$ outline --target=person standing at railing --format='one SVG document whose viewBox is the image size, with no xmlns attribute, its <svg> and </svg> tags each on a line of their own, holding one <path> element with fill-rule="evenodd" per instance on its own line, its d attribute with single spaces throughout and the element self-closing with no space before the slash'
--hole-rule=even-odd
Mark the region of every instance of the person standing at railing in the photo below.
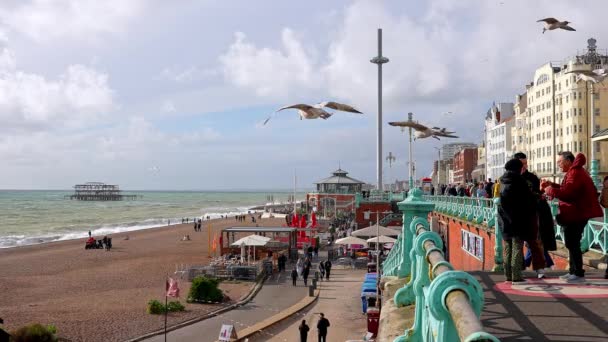
<svg viewBox="0 0 608 342">
<path fill-rule="evenodd" d="M 500 203 L 498 207 L 498 221 L 503 237 L 505 243 L 504 252 L 504 268 L 506 279 L 514 284 L 518 284 L 525 283 L 522 272 L 523 264 L 523 241 L 530 239 L 532 230 L 532 226 L 536 224 L 537 217 L 535 207 L 535 198 L 521 174 L 523 163 L 517 159 L 511 159 L 505 165 L 506 172 L 501 178 Z"/>
<path fill-rule="evenodd" d="M 483 183 L 479 183 L 478 187 L 476 191 L 476 197 L 481 198 L 485 198 L 487 197 L 487 193 L 484 187 L 484 185 Z"/>
<path fill-rule="evenodd" d="M 485 186 L 486 194 L 486 195 L 488 198 L 492 198 L 493 194 L 493 191 L 494 183 L 493 183 L 491 178 L 488 178 L 488 181 Z"/>
<path fill-rule="evenodd" d="M 538 217 L 537 223 L 531 227 L 533 231 L 530 239 L 526 241 L 528 249 L 524 258 L 525 263 L 524 268 L 532 264 L 532 268 L 536 271 L 538 278 L 545 278 L 544 268 L 554 265 L 553 261 L 547 251 L 557 249 L 556 245 L 552 214 L 547 202 L 542 197 L 540 186 L 540 179 L 533 173 L 529 172 L 527 165 L 527 157 L 523 152 L 518 152 L 512 157 L 519 160 L 523 163 L 522 176 L 532 192 L 535 198 L 536 205 L 535 205 Z"/>
<path fill-rule="evenodd" d="M 569 252 L 569 273 L 561 277 L 569 283 L 578 283 L 585 282 L 582 260 L 581 241 L 582 236 L 589 219 L 603 215 L 603 211 L 600 206 L 597 195 L 597 191 L 592 179 L 583 167 L 586 163 L 586 156 L 580 152 L 575 158 L 571 151 L 559 152 L 558 166 L 565 173 L 561 185 L 545 180 L 541 183 L 541 187 L 549 197 L 558 199 L 559 212 L 555 219 L 563 227 L 565 244 Z"/>
</svg>

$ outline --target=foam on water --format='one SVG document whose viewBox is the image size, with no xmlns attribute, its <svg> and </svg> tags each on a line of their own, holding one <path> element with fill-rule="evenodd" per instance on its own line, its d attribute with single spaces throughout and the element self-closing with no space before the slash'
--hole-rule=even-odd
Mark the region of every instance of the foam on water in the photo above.
<svg viewBox="0 0 608 342">
<path fill-rule="evenodd" d="M 143 199 L 136 201 L 104 202 L 86 202 L 65 200 L 66 191 L 0 191 L 0 248 L 4 248 L 84 238 L 88 236 L 88 230 L 96 237 L 131 231 L 164 227 L 169 221 L 173 224 L 181 224 L 182 218 L 204 218 L 208 216 L 212 219 L 247 214 L 251 208 L 263 202 L 267 193 L 205 192 L 150 192 L 136 193 L 143 195 Z"/>
</svg>

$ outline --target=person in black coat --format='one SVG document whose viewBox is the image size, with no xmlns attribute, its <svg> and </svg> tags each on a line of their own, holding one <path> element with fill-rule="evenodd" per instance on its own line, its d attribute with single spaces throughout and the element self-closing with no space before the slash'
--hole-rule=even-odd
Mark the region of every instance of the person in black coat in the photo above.
<svg viewBox="0 0 608 342">
<path fill-rule="evenodd" d="M 500 203 L 498 207 L 498 217 L 499 229 L 501 230 L 505 244 L 504 249 L 504 268 L 506 279 L 514 283 L 523 282 L 522 268 L 523 266 L 523 241 L 530 240 L 534 235 L 534 226 L 537 220 L 536 211 L 536 200 L 526 181 L 521 174 L 523 163 L 518 159 L 511 159 L 505 165 L 505 173 L 501 178 L 501 182 Z"/>
<path fill-rule="evenodd" d="M 318 334 L 318 341 L 321 342 L 326 342 L 327 330 L 327 329 L 330 325 L 330 323 L 325 317 L 323 313 L 320 313 L 321 318 L 319 320 L 317 324 Z"/>
<path fill-rule="evenodd" d="M 302 320 L 300 327 L 299 325 L 300 341 L 303 342 L 307 342 L 307 339 L 308 333 L 310 329 L 308 325 L 306 324 L 306 320 Z"/>
<path fill-rule="evenodd" d="M 296 282 L 298 277 L 298 273 L 296 269 L 297 268 L 293 268 L 292 272 L 291 273 L 292 282 L 293 286 L 297 286 L 297 284 Z"/>
<path fill-rule="evenodd" d="M 329 280 L 332 266 L 332 264 L 330 260 L 328 260 L 324 263 L 325 271 L 325 276 L 327 280 Z"/>
<path fill-rule="evenodd" d="M 552 261 L 546 250 L 553 247 L 555 251 L 555 235 L 553 227 L 553 216 L 549 218 L 550 222 L 547 222 L 546 209 L 549 209 L 550 216 L 550 209 L 542 197 L 540 186 L 540 179 L 534 174 L 527 170 L 527 157 L 523 152 L 519 152 L 514 155 L 514 159 L 518 159 L 523 163 L 522 172 L 522 176 L 526 182 L 534 196 L 537 215 L 539 215 L 539 224 L 531 226 L 533 231 L 530 239 L 525 241 L 528 247 L 525 259 L 525 266 L 532 264 L 533 268 L 537 273 L 538 278 L 544 278 L 544 268 L 552 265 Z M 552 244 L 547 234 L 553 236 Z M 547 240 L 547 245 L 544 249 L 544 240 Z M 543 234 L 540 233 L 541 227 Z M 543 241 L 543 235 L 545 238 Z"/>
</svg>

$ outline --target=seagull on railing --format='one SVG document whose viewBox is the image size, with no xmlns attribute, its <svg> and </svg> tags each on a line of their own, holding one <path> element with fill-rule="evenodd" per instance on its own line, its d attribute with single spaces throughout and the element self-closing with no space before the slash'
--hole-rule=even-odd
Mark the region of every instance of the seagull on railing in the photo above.
<svg viewBox="0 0 608 342">
<path fill-rule="evenodd" d="M 335 110 L 359 114 L 364 114 L 351 106 L 335 102 L 329 101 L 325 101 L 327 102 L 322 102 L 315 105 L 301 104 L 296 104 L 280 108 L 267 118 L 263 123 L 264 125 L 277 113 L 286 109 L 297 109 L 300 120 L 305 119 L 316 119 L 318 118 L 327 119 L 333 115 L 333 113 L 328 112 L 323 108 L 330 108 Z"/>
<path fill-rule="evenodd" d="M 536 22 L 544 22 L 543 35 L 545 31 L 550 30 L 561 29 L 571 31 L 576 31 L 575 29 L 569 26 L 570 22 L 566 21 L 560 21 L 554 18 L 550 17 L 550 18 L 541 19 Z"/>
<path fill-rule="evenodd" d="M 594 70 L 581 70 L 566 72 L 571 73 L 577 75 L 577 82 L 582 80 L 591 82 L 595 84 L 603 82 L 606 77 L 608 77 L 608 73 L 606 69 L 598 69 Z"/>
</svg>

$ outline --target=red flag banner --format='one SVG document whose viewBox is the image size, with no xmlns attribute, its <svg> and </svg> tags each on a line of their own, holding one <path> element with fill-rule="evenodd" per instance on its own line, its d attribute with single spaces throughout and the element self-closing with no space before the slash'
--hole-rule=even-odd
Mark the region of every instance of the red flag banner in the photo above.
<svg viewBox="0 0 608 342">
<path fill-rule="evenodd" d="M 317 224 L 316 215 L 314 211 L 313 211 L 311 215 L 311 219 L 312 223 L 311 227 L 314 228 L 318 225 Z"/>
<path fill-rule="evenodd" d="M 302 215 L 300 220 L 299 227 L 301 228 L 305 228 L 306 226 L 306 219 L 304 215 Z"/>
<path fill-rule="evenodd" d="M 169 297 L 179 297 L 179 294 L 180 290 L 178 284 L 178 282 L 172 278 L 168 278 L 167 282 L 166 283 L 166 296 Z"/>
</svg>

